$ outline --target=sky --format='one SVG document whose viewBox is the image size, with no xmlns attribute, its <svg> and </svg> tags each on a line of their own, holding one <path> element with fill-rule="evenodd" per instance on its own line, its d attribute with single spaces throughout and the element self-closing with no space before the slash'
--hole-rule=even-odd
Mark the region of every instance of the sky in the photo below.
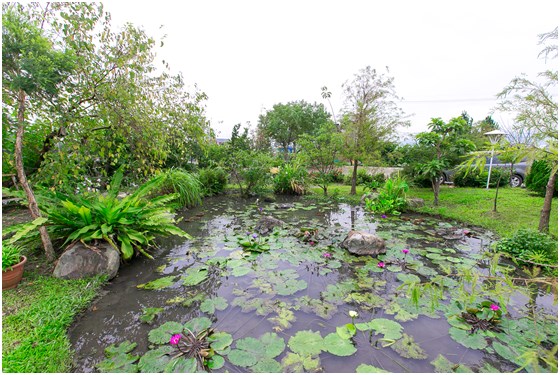
<svg viewBox="0 0 560 375">
<path fill-rule="evenodd" d="M 398 95 L 404 99 L 398 103 L 409 117 L 412 126 L 404 131 L 415 133 L 426 130 L 431 118 L 440 117 L 446 121 L 466 111 L 476 121 L 484 119 L 497 104 L 496 95 L 515 77 L 523 73 L 533 78 L 546 69 L 557 68 L 558 60 L 539 59 L 538 35 L 553 30 L 559 23 L 560 1 L 556 0 L 471 0 L 467 1 L 397 0 L 342 1 L 288 0 L 203 0 L 161 1 L 104 1 L 105 10 L 110 12 L 115 27 L 128 22 L 142 28 L 157 40 L 166 34 L 163 47 L 158 48 L 158 59 L 167 61 L 174 73 L 181 72 L 189 86 L 195 85 L 207 94 L 206 113 L 218 137 L 229 138 L 234 125 L 238 123 L 256 128 L 258 117 L 276 104 L 302 100 L 321 103 L 331 112 L 331 105 L 321 97 L 321 87 L 326 86 L 332 94 L 330 100 L 336 116 L 340 115 L 344 103 L 341 86 L 368 65 L 379 70 L 388 67 Z M 512 123 L 511 115 L 496 113 L 492 117 L 506 127 Z"/>
</svg>

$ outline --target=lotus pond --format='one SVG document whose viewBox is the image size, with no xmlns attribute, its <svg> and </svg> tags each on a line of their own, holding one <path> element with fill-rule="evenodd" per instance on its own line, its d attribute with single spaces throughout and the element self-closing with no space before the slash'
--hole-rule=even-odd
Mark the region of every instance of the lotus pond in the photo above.
<svg viewBox="0 0 560 375">
<path fill-rule="evenodd" d="M 183 212 L 180 226 L 193 236 L 192 240 L 173 238 L 163 239 L 154 255 L 156 260 L 138 259 L 123 268 L 94 304 L 71 328 L 70 337 L 76 352 L 75 370 L 79 372 L 193 372 L 199 370 L 214 372 L 510 372 L 528 363 L 528 371 L 550 371 L 543 359 L 557 343 L 557 300 L 543 285 L 525 283 L 515 278 L 514 267 L 486 254 L 493 239 L 492 233 L 451 222 L 413 215 L 383 218 L 366 212 L 360 207 L 295 199 L 257 205 L 255 201 L 219 197 L 205 200 L 205 206 Z M 387 253 L 377 257 L 352 255 L 338 246 L 351 229 L 374 233 L 386 240 Z M 256 235 L 255 226 L 261 215 L 269 215 L 288 223 L 265 236 Z"/>
</svg>

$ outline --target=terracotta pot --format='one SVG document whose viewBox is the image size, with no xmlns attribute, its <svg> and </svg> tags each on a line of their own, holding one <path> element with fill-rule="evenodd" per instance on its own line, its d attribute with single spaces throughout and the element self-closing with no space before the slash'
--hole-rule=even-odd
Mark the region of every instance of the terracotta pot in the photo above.
<svg viewBox="0 0 560 375">
<path fill-rule="evenodd" d="M 19 263 L 4 271 L 2 271 L 2 290 L 5 290 L 15 288 L 22 278 L 23 275 L 24 265 L 28 259 L 23 255 Z"/>
</svg>

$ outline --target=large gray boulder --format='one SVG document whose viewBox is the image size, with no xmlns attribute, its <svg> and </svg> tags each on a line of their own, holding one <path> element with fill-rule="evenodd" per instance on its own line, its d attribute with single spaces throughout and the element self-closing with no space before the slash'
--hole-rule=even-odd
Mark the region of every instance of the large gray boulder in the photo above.
<svg viewBox="0 0 560 375">
<path fill-rule="evenodd" d="M 255 227 L 255 230 L 261 235 L 265 235 L 272 232 L 275 226 L 276 227 L 282 227 L 287 224 L 283 221 L 275 218 L 271 216 L 262 216 L 257 223 Z"/>
<path fill-rule="evenodd" d="M 109 279 L 114 278 L 118 272 L 120 261 L 120 256 L 119 252 L 106 242 L 100 242 L 95 246 L 88 245 L 88 248 L 80 242 L 76 242 L 63 253 L 59 259 L 52 276 L 64 279 L 76 279 L 103 274 L 107 275 Z"/>
<path fill-rule="evenodd" d="M 350 231 L 344 240 L 341 244 L 341 247 L 348 250 L 351 253 L 357 255 L 371 255 L 375 256 L 386 252 L 385 245 L 385 241 L 381 238 L 376 235 L 361 231 Z"/>
</svg>

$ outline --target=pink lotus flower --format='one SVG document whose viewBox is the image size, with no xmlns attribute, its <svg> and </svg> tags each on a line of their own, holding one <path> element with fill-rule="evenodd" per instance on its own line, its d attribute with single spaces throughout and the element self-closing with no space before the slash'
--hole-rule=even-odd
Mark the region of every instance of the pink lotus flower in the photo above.
<svg viewBox="0 0 560 375">
<path fill-rule="evenodd" d="M 332 258 L 332 254 L 325 252 L 324 254 L 323 252 L 323 257 L 328 258 Z"/>
<path fill-rule="evenodd" d="M 500 310 L 500 307 L 499 306 L 495 304 L 491 304 L 490 309 L 494 311 L 496 311 Z"/>
<path fill-rule="evenodd" d="M 181 338 L 181 335 L 179 334 L 174 334 L 176 335 L 172 335 L 170 339 L 170 344 L 173 345 L 177 345 L 179 342 Z"/>
<path fill-rule="evenodd" d="M 310 241 L 309 243 L 312 247 L 313 246 L 315 245 L 314 241 Z"/>
<path fill-rule="evenodd" d="M 409 253 L 409 249 L 404 249 L 403 248 L 402 253 L 407 254 Z"/>
<path fill-rule="evenodd" d="M 385 263 L 383 261 L 379 261 L 381 262 L 378 262 L 377 266 L 380 268 L 384 268 L 385 267 Z"/>
</svg>

